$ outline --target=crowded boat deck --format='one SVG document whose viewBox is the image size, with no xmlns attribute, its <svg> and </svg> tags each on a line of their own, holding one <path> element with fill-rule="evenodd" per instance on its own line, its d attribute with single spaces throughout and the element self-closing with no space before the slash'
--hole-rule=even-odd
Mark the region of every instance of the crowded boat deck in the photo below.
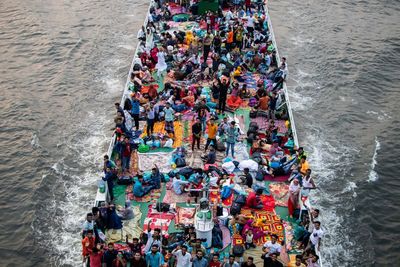
<svg viewBox="0 0 400 267">
<path fill-rule="evenodd" d="M 144 25 L 138 32 L 138 44 L 121 102 L 115 103 L 115 130 L 109 150 L 104 157 L 103 176 L 99 178 L 95 205 L 86 215 L 82 231 L 82 258 L 84 266 L 153 266 L 221 266 L 225 267 L 248 266 L 322 266 L 319 250 L 323 236 L 323 230 L 318 220 L 319 210 L 310 206 L 309 194 L 316 186 L 306 152 L 299 146 L 285 82 L 288 74 L 287 60 L 278 54 L 269 14 L 263 1 L 182 1 L 178 3 L 159 0 L 151 3 Z"/>
</svg>

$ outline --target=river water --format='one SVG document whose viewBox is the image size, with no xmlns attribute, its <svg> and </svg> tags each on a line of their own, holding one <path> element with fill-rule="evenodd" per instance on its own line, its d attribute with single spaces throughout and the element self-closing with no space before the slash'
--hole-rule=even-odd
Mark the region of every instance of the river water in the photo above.
<svg viewBox="0 0 400 267">
<path fill-rule="evenodd" d="M 93 202 L 102 156 L 107 148 L 112 126 L 113 103 L 119 100 L 136 43 L 136 33 L 143 21 L 147 10 L 147 1 L 61 0 L 2 0 L 0 4 L 0 73 L 0 125 L 0 173 L 2 180 L 0 191 L 0 202 L 3 213 L 0 219 L 0 250 L 1 266 L 78 266 L 80 257 L 80 239 L 78 233 L 85 214 Z M 323 244 L 324 266 L 395 266 L 400 260 L 400 198 L 396 197 L 400 187 L 396 162 L 400 155 L 399 134 L 400 107 L 397 102 L 400 98 L 400 53 L 399 1 L 348 1 L 282 0 L 270 2 L 271 15 L 281 55 L 287 57 L 290 71 L 289 89 L 300 142 L 307 148 L 319 188 L 314 193 L 315 204 L 323 210 L 321 221 L 327 234 Z"/>
</svg>

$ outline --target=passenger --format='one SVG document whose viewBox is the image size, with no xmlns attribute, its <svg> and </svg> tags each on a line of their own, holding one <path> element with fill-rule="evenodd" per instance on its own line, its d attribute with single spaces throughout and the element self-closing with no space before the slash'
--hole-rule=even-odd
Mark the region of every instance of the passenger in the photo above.
<svg viewBox="0 0 400 267">
<path fill-rule="evenodd" d="M 254 263 L 254 258 L 250 256 L 247 259 L 247 261 L 243 262 L 240 267 L 256 267 L 256 265 Z"/>
<path fill-rule="evenodd" d="M 103 171 L 106 172 L 107 168 L 108 168 L 113 171 L 115 171 L 116 167 L 116 166 L 115 162 L 110 159 L 108 155 L 104 155 L 103 160 L 104 158 Z"/>
<path fill-rule="evenodd" d="M 306 265 L 302 263 L 303 260 L 301 255 L 296 255 L 295 257 L 295 261 L 294 263 L 290 263 L 289 266 L 290 267 L 306 267 Z"/>
<path fill-rule="evenodd" d="M 242 183 L 246 185 L 248 188 L 252 188 L 253 182 L 253 177 L 251 176 L 249 168 L 244 168 L 243 171 L 243 176 Z"/>
<path fill-rule="evenodd" d="M 102 267 L 102 263 L 103 253 L 102 245 L 101 244 L 97 244 L 92 250 L 90 253 L 90 267 Z"/>
<path fill-rule="evenodd" d="M 154 132 L 155 114 L 156 116 L 155 111 L 154 105 L 151 101 L 149 104 L 149 105 L 146 110 L 146 117 L 147 115 L 146 126 L 147 127 L 146 130 L 147 136 L 150 136 L 155 133 Z"/>
<path fill-rule="evenodd" d="M 93 214 L 91 213 L 87 213 L 85 222 L 83 223 L 82 230 L 82 238 L 84 238 L 85 237 L 87 232 L 90 231 L 93 233 L 95 225 L 95 223 L 93 219 Z"/>
<path fill-rule="evenodd" d="M 227 137 L 226 141 L 227 145 L 226 152 L 226 157 L 228 157 L 229 153 L 230 150 L 231 152 L 232 158 L 236 158 L 234 156 L 234 147 L 236 142 L 239 135 L 238 129 L 235 126 L 235 121 L 231 121 L 230 126 L 227 130 Z"/>
<path fill-rule="evenodd" d="M 127 261 L 124 256 L 122 252 L 120 251 L 118 251 L 117 256 L 117 258 L 113 260 L 113 267 L 125 267 L 127 265 Z"/>
<path fill-rule="evenodd" d="M 314 228 L 310 236 L 310 243 L 311 249 L 315 251 L 317 248 L 318 252 L 321 244 L 321 240 L 324 234 L 324 231 L 320 228 L 321 224 L 319 221 L 315 221 L 314 224 Z"/>
<path fill-rule="evenodd" d="M 185 192 L 185 190 L 188 186 L 190 183 L 188 181 L 184 181 L 180 179 L 179 174 L 175 175 L 172 181 L 172 188 L 177 195 L 180 195 Z"/>
<path fill-rule="evenodd" d="M 140 241 L 139 243 L 139 239 L 134 237 L 133 239 L 132 237 L 132 242 L 129 242 L 128 235 L 126 235 L 125 238 L 125 242 L 129 247 L 133 255 L 135 255 L 135 253 L 139 253 L 140 255 L 142 248 L 143 245 Z"/>
<path fill-rule="evenodd" d="M 218 127 L 216 123 L 214 118 L 210 118 L 210 119 L 207 124 L 207 139 L 205 147 L 205 152 L 206 152 L 210 144 L 211 144 L 215 147 L 217 143 L 216 137 L 217 135 Z"/>
<path fill-rule="evenodd" d="M 264 206 L 261 200 L 261 197 L 263 193 L 263 189 L 257 189 L 256 192 L 253 191 L 248 195 L 246 203 L 246 206 L 249 207 L 257 209 L 263 209 Z"/>
<path fill-rule="evenodd" d="M 122 170 L 124 172 L 129 172 L 130 168 L 131 152 L 131 146 L 129 137 L 126 136 L 122 142 L 121 141 L 121 146 L 122 152 L 121 152 Z"/>
<path fill-rule="evenodd" d="M 105 267 L 113 267 L 113 263 L 114 261 L 117 257 L 118 252 L 115 250 L 114 249 L 114 243 L 109 242 L 107 247 L 109 248 L 104 252 L 103 257 L 103 261 L 102 259 L 103 265 Z"/>
<path fill-rule="evenodd" d="M 146 259 L 147 267 L 159 267 L 164 264 L 164 259 L 163 255 L 159 252 L 159 246 L 157 245 L 152 245 L 151 247 L 151 251 L 147 252 L 146 255 Z"/>
<path fill-rule="evenodd" d="M 135 267 L 148 267 L 146 261 L 142 256 L 140 252 L 135 252 L 134 254 L 133 252 L 133 257 L 130 262 L 130 266 Z"/>
<path fill-rule="evenodd" d="M 278 256 L 280 255 L 282 246 L 278 243 L 277 242 L 278 236 L 274 234 L 272 234 L 271 237 L 271 241 L 266 242 L 263 246 L 263 252 L 265 252 L 267 256 L 271 256 L 271 254 L 276 254 L 274 255 Z"/>
<path fill-rule="evenodd" d="M 288 210 L 290 218 L 293 218 L 294 211 L 299 208 L 299 195 L 301 187 L 300 188 L 299 180 L 296 178 L 294 178 L 291 182 L 289 186 L 289 191 L 288 206 Z"/>
<path fill-rule="evenodd" d="M 122 223 L 120 217 L 117 215 L 115 206 L 114 204 L 110 204 L 107 210 L 107 221 L 106 228 L 108 229 L 112 229 L 117 230 L 122 228 Z"/>
<path fill-rule="evenodd" d="M 235 260 L 235 256 L 234 255 L 230 255 L 229 258 L 228 262 L 226 262 L 221 266 L 224 267 L 240 267 L 239 262 L 238 264 Z"/>
<path fill-rule="evenodd" d="M 208 262 L 206 258 L 204 256 L 204 252 L 202 250 L 198 250 L 193 258 L 191 259 L 192 263 L 192 267 L 208 267 Z"/>
<path fill-rule="evenodd" d="M 149 221 L 147 229 L 148 229 L 147 234 L 148 237 L 147 242 L 145 246 L 144 251 L 146 253 L 150 251 L 150 249 L 153 250 L 151 246 L 156 245 L 157 249 L 161 247 L 162 243 L 161 242 L 161 229 L 157 228 L 156 228 L 152 231 L 150 231 L 151 221 Z"/>
<path fill-rule="evenodd" d="M 224 116 L 223 121 L 220 122 L 218 126 L 218 135 L 221 136 L 227 133 L 227 131 L 229 128 L 228 118 Z"/>
<path fill-rule="evenodd" d="M 159 169 L 156 164 L 153 165 L 156 166 L 152 168 L 150 178 L 148 182 L 149 186 L 153 186 L 154 189 L 159 189 L 161 188 L 162 176 L 162 175 Z"/>
<path fill-rule="evenodd" d="M 106 171 L 105 176 L 101 179 L 107 182 L 108 191 L 109 197 L 110 195 L 110 200 L 113 200 L 114 198 L 113 190 L 114 184 L 114 180 L 117 179 L 117 175 L 113 172 L 112 172 L 110 168 L 107 168 Z"/>
<path fill-rule="evenodd" d="M 307 157 L 304 155 L 303 155 L 300 160 L 298 171 L 303 175 L 306 175 L 307 173 L 308 168 L 309 170 L 309 164 L 307 160 Z"/>
<path fill-rule="evenodd" d="M 266 252 L 264 252 L 261 257 L 264 261 L 263 267 L 283 267 L 283 264 L 279 261 L 277 259 L 277 255 L 276 253 L 272 253 L 268 256 Z"/>
<path fill-rule="evenodd" d="M 187 267 L 191 265 L 191 256 L 187 251 L 187 246 L 183 245 L 184 246 L 179 246 L 175 249 L 172 252 L 172 253 L 176 258 L 176 267 Z"/>
<path fill-rule="evenodd" d="M 192 126 L 192 151 L 194 151 L 195 144 L 197 143 L 197 149 L 200 149 L 200 142 L 202 133 L 202 129 L 201 122 L 199 117 L 197 117 L 194 124 Z"/>
<path fill-rule="evenodd" d="M 85 262 L 87 261 L 89 257 L 91 252 L 95 245 L 95 238 L 93 235 L 93 230 L 88 230 L 87 229 L 85 238 L 81 241 L 82 245 L 82 254 L 83 262 Z"/>
<path fill-rule="evenodd" d="M 245 245 L 246 249 L 252 248 L 256 248 L 256 245 L 254 243 L 253 233 L 251 229 L 247 230 L 247 232 L 245 236 Z"/>
<path fill-rule="evenodd" d="M 209 152 L 206 156 L 202 156 L 202 160 L 203 160 L 205 164 L 215 164 L 216 160 L 216 152 L 213 146 L 212 145 Z"/>
<path fill-rule="evenodd" d="M 170 103 L 166 103 L 166 107 L 163 111 L 165 115 L 165 131 L 170 135 L 174 136 L 174 117 L 175 111 L 171 108 L 171 104 Z"/>
<path fill-rule="evenodd" d="M 138 179 L 135 183 L 133 189 L 133 195 L 137 197 L 142 197 L 149 193 L 153 188 L 154 190 L 154 185 L 144 185 L 143 175 L 138 175 Z"/>
<path fill-rule="evenodd" d="M 221 267 L 222 265 L 222 264 L 219 260 L 219 254 L 215 253 L 212 256 L 212 258 L 208 266 L 209 267 Z"/>
</svg>

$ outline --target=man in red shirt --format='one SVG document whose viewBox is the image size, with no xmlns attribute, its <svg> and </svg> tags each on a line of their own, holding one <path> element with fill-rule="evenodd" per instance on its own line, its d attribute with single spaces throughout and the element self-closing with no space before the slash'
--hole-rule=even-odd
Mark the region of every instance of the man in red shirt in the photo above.
<svg viewBox="0 0 400 267">
<path fill-rule="evenodd" d="M 219 255 L 217 254 L 213 254 L 212 260 L 210 262 L 208 266 L 211 267 L 221 267 L 221 262 L 219 260 Z"/>
<path fill-rule="evenodd" d="M 83 261 L 85 262 L 88 257 L 89 257 L 90 253 L 95 245 L 95 237 L 93 236 L 93 232 L 92 230 L 88 230 L 86 233 L 86 237 L 82 240 L 82 251 Z"/>
<path fill-rule="evenodd" d="M 261 200 L 261 196 L 263 192 L 263 189 L 260 188 L 255 191 L 257 192 L 251 192 L 247 198 L 246 205 L 251 208 L 260 209 L 264 208 L 263 207 L 263 204 Z"/>
</svg>

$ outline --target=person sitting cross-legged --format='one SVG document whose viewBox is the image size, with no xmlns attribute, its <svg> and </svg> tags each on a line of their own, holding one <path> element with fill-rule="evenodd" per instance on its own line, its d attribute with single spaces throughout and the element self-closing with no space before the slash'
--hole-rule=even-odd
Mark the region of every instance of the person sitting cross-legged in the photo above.
<svg viewBox="0 0 400 267">
<path fill-rule="evenodd" d="M 135 183 L 133 188 L 133 192 L 134 196 L 138 197 L 142 197 L 149 193 L 151 190 L 155 188 L 154 185 L 144 185 L 144 183 L 145 183 L 142 175 L 138 175 L 138 179 Z"/>
</svg>

